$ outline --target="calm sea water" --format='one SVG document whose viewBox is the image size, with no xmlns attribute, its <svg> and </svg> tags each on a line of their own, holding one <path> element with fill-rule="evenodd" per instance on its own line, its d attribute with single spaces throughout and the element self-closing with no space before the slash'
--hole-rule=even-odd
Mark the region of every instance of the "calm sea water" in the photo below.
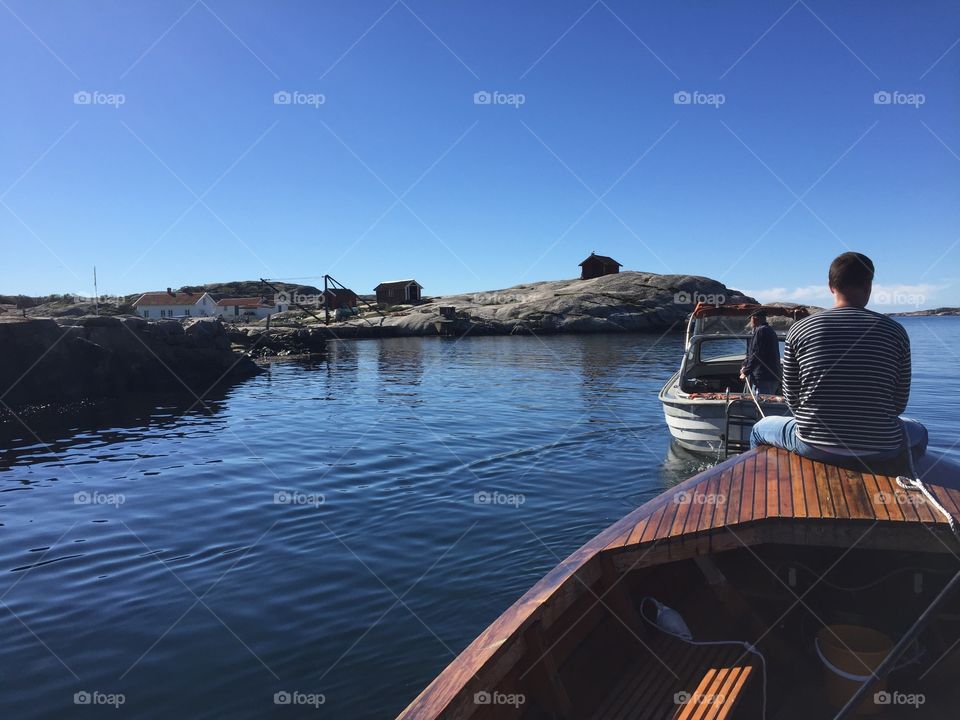
<svg viewBox="0 0 960 720">
<path fill-rule="evenodd" d="M 55 429 L 38 418 L 29 420 L 49 447 L 22 428 L 7 425 L 0 452 L 0 714 L 5 717 L 261 718 L 267 715 L 379 719 L 395 715 L 482 629 L 567 553 L 666 486 L 707 466 L 703 461 L 672 454 L 657 398 L 658 389 L 678 365 L 682 337 L 596 337 L 373 340 L 333 346 L 329 358 L 311 364 L 275 363 L 267 373 L 210 400 L 209 408 L 129 407 L 123 413 L 89 410 Z M 960 420 L 946 399 L 960 396 L 960 320 L 949 318 L 906 319 L 915 352 L 914 386 L 909 413 L 928 423 L 933 451 L 947 451 L 960 436 Z M 274 705 L 277 692 L 303 693 L 300 700 L 325 700 L 318 710 Z M 75 693 L 89 693 L 93 703 L 125 700 L 120 708 L 74 705 Z"/>
</svg>

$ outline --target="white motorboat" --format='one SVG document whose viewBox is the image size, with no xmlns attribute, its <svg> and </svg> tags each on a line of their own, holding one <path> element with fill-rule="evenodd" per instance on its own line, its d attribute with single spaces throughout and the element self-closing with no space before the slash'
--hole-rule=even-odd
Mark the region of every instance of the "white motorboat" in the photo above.
<svg viewBox="0 0 960 720">
<path fill-rule="evenodd" d="M 676 443 L 682 447 L 696 452 L 727 455 L 739 453 L 749 448 L 749 435 L 754 423 L 763 415 L 789 415 L 790 411 L 782 396 L 753 394 L 750 389 L 739 377 L 752 332 L 747 325 L 747 317 L 758 309 L 766 311 L 769 323 L 776 331 L 782 343 L 789 327 L 793 322 L 809 315 L 809 310 L 802 306 L 761 305 L 756 304 L 714 305 L 699 303 L 689 318 L 685 340 L 685 351 L 680 368 L 664 386 L 659 395 L 669 430 Z"/>
</svg>

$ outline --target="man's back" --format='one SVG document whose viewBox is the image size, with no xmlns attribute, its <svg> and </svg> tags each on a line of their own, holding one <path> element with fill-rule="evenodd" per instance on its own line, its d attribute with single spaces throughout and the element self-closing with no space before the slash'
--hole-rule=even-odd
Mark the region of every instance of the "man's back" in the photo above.
<svg viewBox="0 0 960 720">
<path fill-rule="evenodd" d="M 756 328 L 750 342 L 750 346 L 747 361 L 745 368 L 757 380 L 772 380 L 779 383 L 781 376 L 781 368 L 779 346 L 779 339 L 775 330 L 766 323 Z"/>
<path fill-rule="evenodd" d="M 797 420 L 797 436 L 806 442 L 858 451 L 884 451 L 896 449 L 902 441 L 902 430 L 897 418 L 904 410 L 909 396 L 911 367 L 909 339 L 902 325 L 883 315 L 855 307 L 840 307 L 826 310 L 796 323 L 788 333 L 783 356 L 783 383 L 785 397 Z"/>
</svg>

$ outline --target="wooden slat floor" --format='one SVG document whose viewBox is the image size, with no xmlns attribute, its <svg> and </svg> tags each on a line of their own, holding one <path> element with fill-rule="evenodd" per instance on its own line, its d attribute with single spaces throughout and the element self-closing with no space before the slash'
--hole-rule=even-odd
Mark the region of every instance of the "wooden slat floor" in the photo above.
<svg viewBox="0 0 960 720">
<path fill-rule="evenodd" d="M 656 498 L 631 516 L 631 526 L 622 529 L 604 549 L 612 549 L 676 539 L 725 527 L 735 528 L 739 525 L 773 518 L 814 520 L 885 521 L 947 525 L 946 519 L 929 504 L 920 493 L 899 488 L 894 477 L 865 473 L 837 468 L 770 447 L 746 454 L 703 473 Z M 931 492 L 948 511 L 960 518 L 960 490 L 931 484 Z"/>
<path fill-rule="evenodd" d="M 592 720 L 661 720 L 665 718 L 717 720 L 728 717 L 737 705 L 754 672 L 753 658 L 739 646 L 693 646 L 661 634 L 649 649 L 656 653 L 656 661 L 648 655 L 625 670 L 620 681 L 592 716 Z"/>
</svg>

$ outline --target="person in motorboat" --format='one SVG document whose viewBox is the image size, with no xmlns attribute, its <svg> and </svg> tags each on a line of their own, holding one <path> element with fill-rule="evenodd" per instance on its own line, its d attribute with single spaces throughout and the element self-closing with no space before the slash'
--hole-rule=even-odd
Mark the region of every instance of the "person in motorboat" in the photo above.
<svg viewBox="0 0 960 720">
<path fill-rule="evenodd" d="M 753 332 L 749 342 L 745 361 L 740 373 L 740 379 L 751 383 L 757 393 L 769 395 L 775 395 L 781 383 L 781 364 L 779 348 L 779 340 L 776 332 L 767 322 L 766 312 L 761 309 L 753 312 L 749 317 L 750 326 Z"/>
<path fill-rule="evenodd" d="M 794 323 L 786 337 L 783 359 L 783 395 L 794 417 L 763 417 L 753 427 L 750 446 L 765 444 L 783 448 L 809 458 L 840 465 L 885 463 L 898 459 L 907 444 L 916 458 L 923 454 L 927 443 L 927 429 L 917 421 L 899 417 L 908 403 L 911 379 L 910 341 L 903 326 L 889 317 L 866 309 L 871 293 L 874 274 L 874 263 L 862 253 L 846 252 L 834 259 L 829 269 L 828 282 L 835 301 L 833 307 Z"/>
</svg>

